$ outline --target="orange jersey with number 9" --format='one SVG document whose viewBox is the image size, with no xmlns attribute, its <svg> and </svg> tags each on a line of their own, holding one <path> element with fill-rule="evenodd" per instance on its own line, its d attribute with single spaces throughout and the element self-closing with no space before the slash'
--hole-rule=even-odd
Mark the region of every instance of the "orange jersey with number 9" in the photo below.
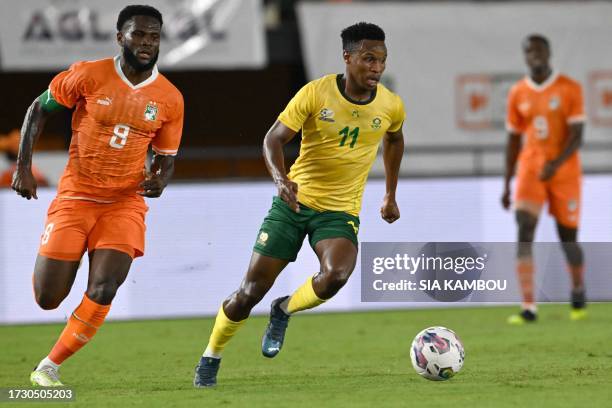
<svg viewBox="0 0 612 408">
<path fill-rule="evenodd" d="M 564 75 L 554 74 L 542 84 L 537 84 L 527 77 L 515 84 L 509 92 L 507 108 L 507 128 L 509 132 L 526 135 L 526 140 L 519 159 L 522 165 L 528 165 L 541 168 L 546 161 L 553 160 L 559 156 L 565 148 L 569 134 L 569 124 L 583 122 L 585 118 L 582 91 L 579 83 Z M 579 166 L 578 156 L 576 152 L 567 162 Z"/>
<path fill-rule="evenodd" d="M 119 57 L 95 61 L 74 63 L 67 71 L 59 73 L 51 82 L 49 90 L 53 98 L 60 104 L 69 108 L 75 108 L 72 118 L 72 137 L 69 152 L 69 160 L 58 187 L 58 198 L 83 199 L 104 202 L 113 202 L 134 198 L 144 177 L 146 155 L 150 144 L 156 153 L 170 155 L 177 154 L 182 132 L 184 102 L 181 94 L 155 67 L 149 79 L 136 85 L 131 84 L 120 68 Z"/>
</svg>

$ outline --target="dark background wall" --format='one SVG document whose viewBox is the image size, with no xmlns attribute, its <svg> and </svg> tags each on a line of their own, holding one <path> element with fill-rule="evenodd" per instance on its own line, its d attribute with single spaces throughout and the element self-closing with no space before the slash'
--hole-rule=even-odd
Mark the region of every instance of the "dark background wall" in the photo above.
<svg viewBox="0 0 612 408">
<path fill-rule="evenodd" d="M 263 137 L 282 109 L 303 83 L 303 70 L 300 65 L 275 63 L 262 70 L 238 71 L 204 71 L 162 72 L 183 94 L 185 101 L 185 121 L 181 151 L 182 157 L 177 163 L 177 178 L 237 177 L 253 177 L 266 176 L 265 168 L 259 153 Z M 20 127 L 27 109 L 31 102 L 47 88 L 55 73 L 5 73 L 0 74 L 0 86 L 6 94 L 0 125 L 0 133 L 5 133 L 16 127 Z M 50 120 L 37 148 L 57 150 L 66 148 L 70 137 L 70 112 L 54 117 Z"/>
<path fill-rule="evenodd" d="M 186 179 L 235 177 L 267 177 L 267 172 L 261 156 L 261 145 L 266 132 L 290 99 L 305 82 L 299 39 L 292 0 L 265 0 L 266 6 L 275 6 L 279 13 L 279 20 L 277 24 L 267 27 L 266 36 L 269 65 L 261 70 L 195 71 L 161 71 L 182 93 L 185 100 L 185 118 L 183 136 L 176 167 L 175 178 Z M 0 133 L 6 133 L 10 130 L 21 126 L 26 110 L 33 100 L 45 90 L 56 72 L 0 72 L 0 86 L 7 95 L 0 119 Z M 56 150 L 66 150 L 70 140 L 70 112 L 65 112 L 50 119 L 38 144 L 37 149 Z M 299 144 L 299 137 L 287 149 L 289 162 L 296 157 Z"/>
</svg>

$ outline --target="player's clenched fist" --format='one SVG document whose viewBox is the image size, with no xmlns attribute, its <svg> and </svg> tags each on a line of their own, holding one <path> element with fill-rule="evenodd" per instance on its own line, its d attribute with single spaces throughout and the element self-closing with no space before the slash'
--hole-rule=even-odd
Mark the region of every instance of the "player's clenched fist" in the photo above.
<svg viewBox="0 0 612 408">
<path fill-rule="evenodd" d="M 138 193 L 142 196 L 152 198 L 160 197 L 166 185 L 162 177 L 156 174 L 151 175 L 147 175 L 146 179 L 138 185 L 143 189 Z"/>
<path fill-rule="evenodd" d="M 510 208 L 511 204 L 511 197 L 510 199 L 511 194 L 509 189 L 507 188 L 505 188 L 501 198 L 501 203 L 503 208 L 507 210 Z"/>
<path fill-rule="evenodd" d="M 385 196 L 383 203 L 381 207 L 381 216 L 386 222 L 391 223 L 395 222 L 396 220 L 400 218 L 400 213 L 399 208 L 394 198 L 392 198 Z"/>
<path fill-rule="evenodd" d="M 35 178 L 32 173 L 31 169 L 25 169 L 19 168 L 14 172 L 11 187 L 14 190 L 21 196 L 29 200 L 32 198 L 37 199 L 36 188 L 37 190 L 37 184 Z"/>
</svg>

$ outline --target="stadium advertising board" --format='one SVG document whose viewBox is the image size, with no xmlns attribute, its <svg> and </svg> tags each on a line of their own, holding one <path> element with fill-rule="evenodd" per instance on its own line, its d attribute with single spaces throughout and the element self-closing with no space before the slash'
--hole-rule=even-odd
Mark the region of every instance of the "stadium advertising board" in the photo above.
<svg viewBox="0 0 612 408">
<path fill-rule="evenodd" d="M 261 221 L 267 212 L 276 190 L 271 182 L 215 183 L 196 185 L 170 185 L 161 199 L 148 200 L 146 255 L 136 260 L 113 305 L 109 318 L 122 319 L 214 315 L 225 296 L 235 290 L 246 270 Z M 424 295 L 412 295 L 403 291 L 375 291 L 362 300 L 362 289 L 373 286 L 375 280 L 390 283 L 401 280 L 396 269 L 374 274 L 374 258 L 394 258 L 399 254 L 419 257 L 421 245 L 413 244 L 397 247 L 384 242 L 506 242 L 500 247 L 481 244 L 491 258 L 488 264 L 490 271 L 483 274 L 502 273 L 490 279 L 507 279 L 508 288 L 516 288 L 511 263 L 516 230 L 512 213 L 503 211 L 498 202 L 502 186 L 499 178 L 447 179 L 400 180 L 396 197 L 403 217 L 390 226 L 380 218 L 380 204 L 386 188 L 383 180 L 370 180 L 365 190 L 359 235 L 362 258 L 348 283 L 333 300 L 318 307 L 316 311 L 344 311 L 368 309 L 449 306 L 449 302 L 439 302 Z M 57 310 L 42 311 L 33 299 L 31 277 L 48 205 L 55 195 L 54 189 L 39 189 L 38 200 L 25 201 L 9 190 L 0 193 L 0 324 L 48 321 L 63 322 L 81 298 L 86 286 L 88 262 L 85 256 L 71 293 Z M 612 176 L 585 176 L 580 240 L 596 242 L 612 241 L 612 195 L 600 193 L 612 190 Z M 290 263 L 277 280 L 269 294 L 254 309 L 254 313 L 267 313 L 272 299 L 290 292 L 320 267 L 314 253 L 305 242 L 296 262 Z M 567 296 L 567 276 L 558 244 L 539 247 L 537 283 L 559 295 Z M 593 245 L 585 246 L 590 265 L 587 280 L 591 295 L 602 300 L 610 289 L 608 268 L 605 260 L 610 257 Z M 556 231 L 552 217 L 541 217 L 536 236 L 536 241 L 557 242 Z M 493 297 L 486 301 L 514 302 L 516 297 Z M 447 206 L 449 196 L 453 198 L 453 210 Z M 505 262 L 505 270 L 496 269 Z"/>
<path fill-rule="evenodd" d="M 482 3 L 438 2 L 431 4 L 424 2 L 383 2 L 338 4 L 303 2 L 297 7 L 307 74 L 310 80 L 331 72 L 343 72 L 340 35 L 341 29 L 356 22 L 365 20 L 380 25 L 387 33 L 388 58 L 383 82 L 399 94 L 404 100 L 407 115 L 404 130 L 408 143 L 416 145 L 447 144 L 500 144 L 505 142 L 505 108 L 507 91 L 526 71 L 521 45 L 522 38 L 531 33 L 541 33 L 551 39 L 553 67 L 582 82 L 588 116 L 586 141 L 608 141 L 612 124 L 611 74 L 612 58 L 608 40 L 612 35 L 609 17 L 612 13 L 612 4 L 601 2 L 519 2 Z"/>
<path fill-rule="evenodd" d="M 86 0 L 64 1 L 38 0 L 24 0 L 16 2 L 3 1 L 0 7 L 0 39 L 1 65 L 3 70 L 55 70 L 67 67 L 75 61 L 105 58 L 117 52 L 115 24 L 118 13 L 127 3 L 117 0 L 98 1 Z M 164 19 L 162 48 L 159 63 L 165 69 L 213 68 L 218 69 L 245 68 L 261 68 L 267 62 L 262 14 L 261 0 L 223 0 L 201 1 L 189 0 L 177 1 L 152 0 L 147 3 L 157 8 L 162 12 Z"/>
</svg>

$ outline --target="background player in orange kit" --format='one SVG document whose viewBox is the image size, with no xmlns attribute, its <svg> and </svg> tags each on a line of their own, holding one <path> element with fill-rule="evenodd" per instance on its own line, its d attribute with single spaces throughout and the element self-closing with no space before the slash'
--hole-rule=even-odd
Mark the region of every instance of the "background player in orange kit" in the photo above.
<svg viewBox="0 0 612 408">
<path fill-rule="evenodd" d="M 583 252 L 577 241 L 580 210 L 581 168 L 578 150 L 582 142 L 583 124 L 585 119 L 581 85 L 568 77 L 555 72 L 550 65 L 550 45 L 548 40 L 540 35 L 530 35 L 522 43 L 529 74 L 513 86 L 508 96 L 507 115 L 508 142 L 506 154 L 505 186 L 502 201 L 503 208 L 510 209 L 510 181 L 515 171 L 515 164 L 519 162 L 516 186 L 515 202 L 516 218 L 518 226 L 518 276 L 523 298 L 521 314 L 510 316 L 508 323 L 519 324 L 535 321 L 537 316 L 534 294 L 532 244 L 539 215 L 544 203 L 548 202 L 550 214 L 555 218 L 559 235 L 572 277 L 572 309 L 569 318 L 576 320 L 586 317 L 585 304 L 585 292 L 583 280 Z M 527 137 L 523 147 L 521 139 L 523 133 Z"/>
<path fill-rule="evenodd" d="M 10 165 L 9 167 L 0 173 L 0 189 L 5 188 L 10 188 L 12 184 L 12 179 L 16 166 L 17 155 L 19 149 L 20 133 L 19 129 L 12 129 L 8 134 L 4 135 L 0 134 L 0 153 L 4 152 Z M 43 173 L 36 167 L 32 165 L 31 168 L 32 172 L 38 186 L 49 186 L 49 182 Z"/>
<path fill-rule="evenodd" d="M 24 121 L 16 170 L 11 187 L 26 199 L 36 198 L 36 183 L 31 170 L 33 147 L 49 115 L 58 110 L 74 107 L 69 162 L 59 183 L 57 196 L 50 206 L 34 271 L 33 282 L 36 301 L 44 309 L 55 309 L 68 294 L 74 281 L 81 257 L 88 250 L 90 270 L 87 289 L 80 304 L 74 311 L 56 344 L 31 374 L 32 385 L 61 386 L 58 371 L 60 365 L 90 340 L 104 321 L 117 290 L 126 278 L 133 259 L 144 254 L 145 216 L 147 208 L 142 197 L 159 197 L 173 174 L 174 160 L 181 138 L 183 119 L 183 99 L 179 91 L 158 72 L 156 65 L 161 34 L 162 17 L 158 10 L 148 6 L 128 6 L 119 13 L 117 24 L 117 41 L 121 48 L 120 54 L 114 58 L 76 63 L 53 79 L 48 89 L 29 107 Z M 144 172 L 146 156 L 150 144 L 155 153 L 149 174 Z"/>
</svg>

